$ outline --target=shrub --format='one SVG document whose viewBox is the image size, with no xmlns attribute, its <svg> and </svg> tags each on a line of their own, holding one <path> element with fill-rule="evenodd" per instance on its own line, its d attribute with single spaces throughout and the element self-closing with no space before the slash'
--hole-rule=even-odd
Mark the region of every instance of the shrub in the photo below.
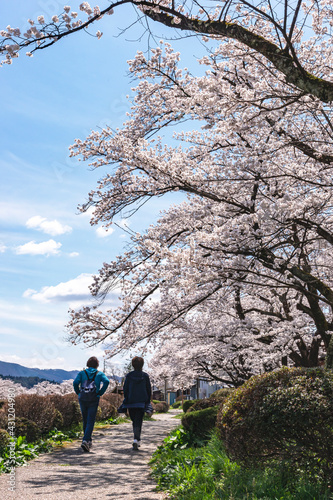
<svg viewBox="0 0 333 500">
<path fill-rule="evenodd" d="M 159 401 L 156 403 L 153 402 L 152 405 L 155 411 L 159 413 L 164 413 L 168 412 L 169 408 L 169 405 L 164 401 Z"/>
<path fill-rule="evenodd" d="M 10 436 L 4 429 L 0 429 L 0 455 L 8 445 L 10 441 Z"/>
<path fill-rule="evenodd" d="M 33 421 L 27 418 L 23 417 L 17 417 L 15 423 L 15 436 L 17 437 L 21 436 L 25 436 L 27 442 L 33 442 L 39 439 L 41 435 L 41 431 L 38 425 Z"/>
<path fill-rule="evenodd" d="M 49 406 L 53 406 L 61 415 L 63 421 L 61 425 L 56 419 L 57 414 L 56 411 L 54 416 L 53 423 L 52 427 L 56 427 L 58 429 L 66 429 L 81 422 L 82 418 L 77 396 L 76 394 L 67 394 L 65 395 L 53 395 L 47 396 Z"/>
<path fill-rule="evenodd" d="M 196 399 L 194 400 L 185 400 L 183 403 L 183 412 L 186 413 L 189 408 L 195 403 L 199 400 Z"/>
<path fill-rule="evenodd" d="M 0 429 L 6 429 L 8 424 L 7 412 L 3 409 L 0 409 Z"/>
<path fill-rule="evenodd" d="M 271 459 L 288 460 L 313 470 L 320 468 L 326 476 L 333 473 L 329 471 L 333 456 L 333 372 L 321 369 L 283 368 L 276 371 L 252 378 L 234 392 L 225 402 L 218 416 L 218 429 L 230 456 L 248 465 L 256 465 L 267 462 Z"/>
<path fill-rule="evenodd" d="M 111 418 L 115 418 L 118 416 L 117 409 L 114 405 L 105 399 L 101 398 L 100 397 L 99 408 L 101 410 L 100 415 L 100 420 L 105 420 Z"/>
<path fill-rule="evenodd" d="M 53 427 L 57 429 L 62 429 L 64 426 L 64 422 L 63 417 L 59 410 L 57 409 L 55 409 L 55 416 L 53 422 Z"/>
<path fill-rule="evenodd" d="M 202 399 L 197 400 L 187 411 L 187 413 L 194 411 L 200 410 L 216 406 L 220 406 L 224 402 L 228 395 L 225 395 L 223 399 L 221 396 L 219 398 L 213 397 Z"/>
<path fill-rule="evenodd" d="M 96 421 L 100 421 L 102 420 L 101 416 L 102 418 L 102 411 L 100 407 L 101 406 L 98 406 L 95 419 Z"/>
<path fill-rule="evenodd" d="M 219 400 L 223 400 L 223 401 L 236 389 L 232 388 L 224 388 L 216 390 L 214 393 L 211 394 L 210 398 L 214 398 Z"/>
<path fill-rule="evenodd" d="M 21 394 L 15 398 L 15 407 L 16 417 L 25 418 L 36 423 L 42 434 L 50 431 L 53 427 L 53 422 L 56 416 L 56 410 L 54 406 L 50 401 L 49 396 L 39 396 L 34 394 L 32 395 Z"/>
<path fill-rule="evenodd" d="M 181 408 L 182 404 L 181 401 L 176 401 L 170 406 L 174 409 Z"/>
<path fill-rule="evenodd" d="M 116 408 L 118 408 L 121 404 L 123 400 L 123 396 L 119 394 L 115 393 L 107 392 L 109 393 L 105 393 L 100 399 L 100 401 L 106 401 L 111 404 Z"/>
<path fill-rule="evenodd" d="M 196 437 L 204 439 L 208 437 L 211 430 L 215 427 L 217 415 L 219 410 L 218 406 L 208 408 L 191 412 L 188 411 L 187 413 L 183 415 L 181 421 L 184 428 L 186 430 Z"/>
</svg>

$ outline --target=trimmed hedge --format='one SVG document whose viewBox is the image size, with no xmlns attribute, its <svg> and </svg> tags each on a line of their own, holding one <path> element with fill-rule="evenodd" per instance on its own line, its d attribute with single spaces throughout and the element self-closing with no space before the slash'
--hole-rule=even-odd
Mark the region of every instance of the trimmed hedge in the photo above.
<svg viewBox="0 0 333 500">
<path fill-rule="evenodd" d="M 229 390 L 226 390 L 222 389 L 223 393 L 222 392 L 217 396 L 219 397 L 214 397 L 212 396 L 208 398 L 196 400 L 196 401 L 186 412 L 190 412 L 212 407 L 217 406 L 219 406 L 224 403 L 224 402 L 231 393 Z"/>
<path fill-rule="evenodd" d="M 194 400 L 184 400 L 183 405 L 183 412 L 186 413 L 189 408 L 198 401 L 200 400 L 196 399 Z"/>
<path fill-rule="evenodd" d="M 208 437 L 211 430 L 215 427 L 216 423 L 217 415 L 219 410 L 218 406 L 208 408 L 204 409 L 187 413 L 183 415 L 181 421 L 184 428 L 196 437 L 204 439 Z"/>
<path fill-rule="evenodd" d="M 333 480 L 331 464 L 333 459 L 333 372 L 321 369 L 285 368 L 276 371 L 253 377 L 242 386 L 234 391 L 221 408 L 218 416 L 217 423 L 220 435 L 225 444 L 229 456 L 249 466 L 256 466 L 274 459 L 287 460 L 305 467 L 310 471 L 319 469 Z"/>
<path fill-rule="evenodd" d="M 182 406 L 182 405 L 181 401 L 175 401 L 171 406 L 171 408 L 176 409 L 181 408 Z"/>
<path fill-rule="evenodd" d="M 169 409 L 169 405 L 164 401 L 158 401 L 157 403 L 153 402 L 152 404 L 154 411 L 156 411 L 158 413 L 167 413 Z"/>
<path fill-rule="evenodd" d="M 217 390 L 209 396 L 211 397 L 209 398 L 214 398 L 220 400 L 224 400 L 236 389 L 232 388 L 223 388 Z"/>
</svg>

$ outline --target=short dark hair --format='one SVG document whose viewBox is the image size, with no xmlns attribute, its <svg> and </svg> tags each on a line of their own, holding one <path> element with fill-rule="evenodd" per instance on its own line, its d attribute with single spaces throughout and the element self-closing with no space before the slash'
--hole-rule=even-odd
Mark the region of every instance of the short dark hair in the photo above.
<svg viewBox="0 0 333 500">
<path fill-rule="evenodd" d="M 132 365 L 135 370 L 142 370 L 142 368 L 144 364 L 144 359 L 141 357 L 139 357 L 135 356 L 132 360 Z"/>
<path fill-rule="evenodd" d="M 95 368 L 97 369 L 99 365 L 99 363 L 98 359 L 94 356 L 89 358 L 86 364 L 88 368 L 89 367 Z"/>
</svg>

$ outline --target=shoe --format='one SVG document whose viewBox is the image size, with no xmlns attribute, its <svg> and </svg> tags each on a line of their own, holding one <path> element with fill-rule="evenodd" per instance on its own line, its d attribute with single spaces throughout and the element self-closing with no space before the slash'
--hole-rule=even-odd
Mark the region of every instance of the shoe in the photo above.
<svg viewBox="0 0 333 500">
<path fill-rule="evenodd" d="M 82 451 L 89 452 L 90 450 L 89 443 L 86 441 L 82 441 L 81 448 L 84 450 Z"/>
<path fill-rule="evenodd" d="M 138 450 L 138 441 L 135 439 L 134 438 L 133 445 L 133 450 Z"/>
<path fill-rule="evenodd" d="M 141 445 L 141 441 L 137 441 L 137 446 L 140 447 Z"/>
<path fill-rule="evenodd" d="M 88 442 L 89 450 L 92 448 L 92 441 L 90 441 Z"/>
</svg>

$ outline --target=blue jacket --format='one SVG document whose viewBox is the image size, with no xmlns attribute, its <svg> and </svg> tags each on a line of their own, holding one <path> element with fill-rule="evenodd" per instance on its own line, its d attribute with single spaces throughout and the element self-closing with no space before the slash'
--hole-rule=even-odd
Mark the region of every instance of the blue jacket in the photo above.
<svg viewBox="0 0 333 500">
<path fill-rule="evenodd" d="M 150 402 L 151 396 L 151 387 L 150 380 L 148 374 L 140 370 L 134 370 L 127 374 L 125 379 L 124 388 L 124 407 L 129 408 L 144 408 L 147 403 Z"/>
<path fill-rule="evenodd" d="M 98 397 L 102 396 L 105 392 L 109 384 L 109 380 L 104 373 L 99 371 L 95 378 L 96 392 Z M 84 370 L 80 371 L 73 382 L 74 391 L 79 395 L 82 382 L 88 379 Z M 86 370 L 89 376 L 89 379 L 92 379 L 94 373 L 98 371 L 97 369 L 89 367 Z M 102 383 L 102 388 L 101 386 Z"/>
</svg>

